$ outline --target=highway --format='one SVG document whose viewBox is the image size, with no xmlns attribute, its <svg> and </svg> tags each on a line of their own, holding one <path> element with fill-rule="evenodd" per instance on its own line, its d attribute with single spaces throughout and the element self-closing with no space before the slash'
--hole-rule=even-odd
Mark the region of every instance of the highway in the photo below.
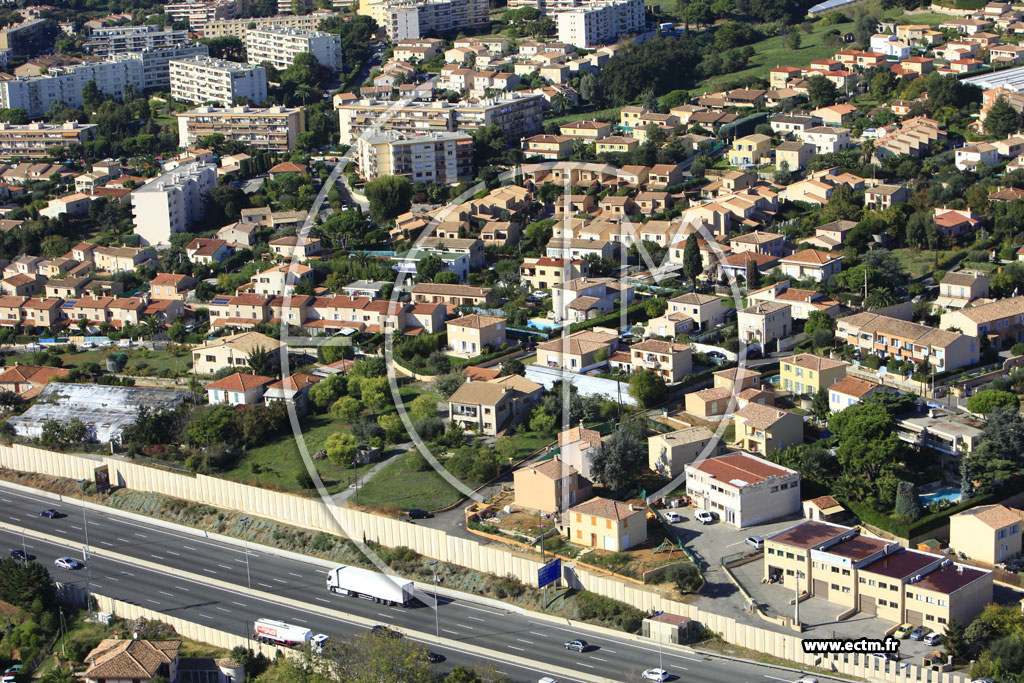
<svg viewBox="0 0 1024 683">
<path fill-rule="evenodd" d="M 418 631 L 425 645 L 448 658 L 438 667 L 495 665 L 515 681 L 536 681 L 548 673 L 545 665 L 618 681 L 636 681 L 644 669 L 663 665 L 670 673 L 685 680 L 715 683 L 794 681 L 800 675 L 782 670 L 667 649 L 659 654 L 659 646 L 566 626 L 526 614 L 506 612 L 489 604 L 441 596 L 435 622 L 435 611 L 423 605 L 406 608 L 385 607 L 372 602 L 332 595 L 325 589 L 325 570 L 315 563 L 294 560 L 266 552 L 259 546 L 250 544 L 247 558 L 242 547 L 121 517 L 115 512 L 87 511 L 90 548 L 118 553 L 129 558 L 124 561 L 90 555 L 89 568 L 92 591 L 235 634 L 250 635 L 253 620 L 263 617 L 280 619 L 340 638 L 368 627 L 323 612 L 337 610 L 382 624 Z M 53 560 L 64 555 L 81 559 L 84 536 L 82 509 L 76 502 L 60 502 L 0 487 L 0 521 L 67 540 L 58 544 L 29 536 L 24 539 L 28 551 L 48 566 L 55 580 L 85 587 L 86 572 L 54 568 Z M 243 592 L 251 580 L 251 589 L 305 603 L 301 609 L 203 582 L 202 577 L 231 584 Z M 493 658 L 460 652 L 457 647 L 439 645 L 433 638 L 436 628 L 442 639 L 474 645 L 493 652 Z M 0 530 L 0 553 L 23 546 L 20 532 Z M 561 644 L 573 638 L 583 638 L 596 648 L 584 653 L 567 652 Z M 40 511 L 50 507 L 66 515 L 56 520 L 39 516 Z M 133 560 L 166 566 L 166 571 L 157 571 L 134 564 Z"/>
</svg>

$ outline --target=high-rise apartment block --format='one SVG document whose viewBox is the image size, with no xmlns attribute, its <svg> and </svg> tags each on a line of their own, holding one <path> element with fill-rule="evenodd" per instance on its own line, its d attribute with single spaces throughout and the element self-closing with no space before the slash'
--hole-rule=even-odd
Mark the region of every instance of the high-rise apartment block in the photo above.
<svg viewBox="0 0 1024 683">
<path fill-rule="evenodd" d="M 39 116 L 46 113 L 53 104 L 60 101 L 73 108 L 83 107 L 82 90 L 87 82 L 94 81 L 100 92 L 119 100 L 123 98 L 125 88 L 130 85 L 140 90 L 144 90 L 143 65 L 141 59 L 124 56 L 113 58 L 103 62 L 79 64 L 52 68 L 46 75 L 0 81 L 0 108 L 24 108 L 30 116 Z"/>
<path fill-rule="evenodd" d="M 177 59 L 184 59 L 192 57 L 207 57 L 209 53 L 208 46 L 201 44 L 187 42 L 178 46 L 156 47 L 125 55 L 142 61 L 143 89 L 158 89 L 164 91 L 170 91 L 170 61 Z"/>
<path fill-rule="evenodd" d="M 217 183 L 216 165 L 199 162 L 192 162 L 177 167 L 171 171 L 155 178 L 131 193 L 134 229 L 135 234 L 139 235 L 143 246 L 167 244 L 171 235 L 187 231 L 191 225 L 202 219 L 205 212 L 205 196 Z"/>
<path fill-rule="evenodd" d="M 6 27 L 0 31 L 0 50 L 10 50 L 13 55 L 35 56 L 48 51 L 53 47 L 53 41 L 61 31 L 57 23 L 49 19 L 36 18 Z"/>
<path fill-rule="evenodd" d="M 309 53 L 323 66 L 337 70 L 342 69 L 342 53 L 340 44 L 337 36 L 329 33 L 277 26 L 271 26 L 260 29 L 251 29 L 246 33 L 245 40 L 247 61 L 251 64 L 260 64 L 266 61 L 282 71 L 292 65 L 296 56 L 302 53 Z"/>
<path fill-rule="evenodd" d="M 315 31 L 319 29 L 321 22 L 325 19 L 336 16 L 336 12 L 324 11 L 319 11 L 314 13 L 305 15 L 283 15 L 267 17 L 256 17 L 237 19 L 228 19 L 214 20 L 207 22 L 202 31 L 203 37 L 210 38 L 224 36 L 234 36 L 244 40 L 248 31 L 262 29 L 273 26 L 278 26 L 303 30 Z"/>
<path fill-rule="evenodd" d="M 448 185 L 470 180 L 474 177 L 473 168 L 473 140 L 469 134 L 443 132 L 418 135 L 408 135 L 394 131 L 388 131 L 380 134 L 363 136 L 357 139 L 355 144 L 356 158 L 360 173 L 369 181 L 385 175 L 403 175 L 413 183 L 442 184 Z"/>
<path fill-rule="evenodd" d="M 44 157 L 52 146 L 66 148 L 73 144 L 82 144 L 96 137 L 98 125 L 94 124 L 81 124 L 75 121 L 59 124 L 48 124 L 40 122 L 18 125 L 0 122 L 0 158 L 9 159 L 21 157 Z"/>
<path fill-rule="evenodd" d="M 582 48 L 589 48 L 614 41 L 624 34 L 643 32 L 646 24 L 645 9 L 643 0 L 598 0 L 573 9 L 558 13 L 555 18 L 558 30 L 558 41 Z"/>
<path fill-rule="evenodd" d="M 130 53 L 155 48 L 175 47 L 188 42 L 188 31 L 153 25 L 132 25 L 128 26 L 116 26 L 93 29 L 84 47 L 93 54 L 101 56 Z"/>
<path fill-rule="evenodd" d="M 254 108 L 245 106 L 220 108 L 206 106 L 176 114 L 179 134 L 179 146 L 187 148 L 196 144 L 199 139 L 215 134 L 220 134 L 229 139 L 257 148 L 283 152 L 295 149 L 298 135 L 305 130 L 305 118 L 303 109 L 278 106 L 266 108 Z"/>
<path fill-rule="evenodd" d="M 359 5 L 359 13 L 371 16 L 379 25 L 383 26 L 389 38 L 393 41 L 424 37 L 430 34 L 454 33 L 479 28 L 489 27 L 489 6 L 487 0 L 366 0 Z"/>
<path fill-rule="evenodd" d="M 175 22 L 188 20 L 190 29 L 201 33 L 208 22 L 226 19 L 234 19 L 239 15 L 240 11 L 236 0 L 185 0 L 165 5 L 164 12 Z"/>
<path fill-rule="evenodd" d="M 175 59 L 170 61 L 170 88 L 172 97 L 180 101 L 198 104 L 215 103 L 224 106 L 232 106 L 238 98 L 245 97 L 253 104 L 259 105 L 267 99 L 267 82 L 265 69 L 261 67 L 205 57 L 193 57 L 184 59 Z"/>
</svg>

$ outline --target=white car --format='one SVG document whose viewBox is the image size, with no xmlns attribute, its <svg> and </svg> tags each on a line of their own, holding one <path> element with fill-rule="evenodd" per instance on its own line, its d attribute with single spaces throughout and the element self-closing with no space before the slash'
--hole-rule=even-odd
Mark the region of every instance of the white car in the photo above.
<svg viewBox="0 0 1024 683">
<path fill-rule="evenodd" d="M 96 344 L 94 342 L 90 342 L 86 341 L 88 342 L 83 342 L 80 347 L 82 349 L 92 349 L 96 348 Z"/>
<path fill-rule="evenodd" d="M 683 521 L 683 517 L 678 513 L 673 511 L 665 512 L 665 517 L 668 522 L 673 523 L 678 523 Z"/>
<path fill-rule="evenodd" d="M 937 632 L 933 632 L 924 636 L 923 641 L 926 645 L 933 646 L 938 645 L 942 643 L 942 635 Z"/>
<path fill-rule="evenodd" d="M 541 299 L 548 297 L 550 295 L 546 291 L 542 290 L 537 290 L 532 292 L 532 296 Z"/>
<path fill-rule="evenodd" d="M 645 680 L 663 682 L 668 680 L 669 676 L 668 672 L 666 670 L 659 668 L 654 668 L 643 671 L 642 678 Z"/>
<path fill-rule="evenodd" d="M 310 645 L 313 652 L 321 653 L 325 643 L 330 639 L 328 635 L 322 634 L 316 634 L 310 640 Z"/>
<path fill-rule="evenodd" d="M 795 683 L 819 683 L 817 678 L 810 676 L 804 676 L 796 681 Z"/>
<path fill-rule="evenodd" d="M 763 538 L 758 536 L 746 537 L 745 542 L 751 546 L 755 549 L 759 550 L 763 548 L 764 542 Z"/>
<path fill-rule="evenodd" d="M 62 557 L 55 560 L 55 565 L 60 568 L 64 569 L 73 570 L 82 569 L 85 565 L 80 561 L 72 558 Z"/>
<path fill-rule="evenodd" d="M 710 524 L 714 522 L 716 517 L 714 513 L 704 510 L 700 510 L 695 513 L 695 518 L 700 522 L 705 525 Z"/>
</svg>

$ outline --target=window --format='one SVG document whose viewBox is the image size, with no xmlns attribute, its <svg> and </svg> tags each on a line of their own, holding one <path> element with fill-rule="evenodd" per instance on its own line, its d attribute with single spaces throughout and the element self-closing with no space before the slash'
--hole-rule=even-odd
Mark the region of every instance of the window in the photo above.
<svg viewBox="0 0 1024 683">
<path fill-rule="evenodd" d="M 612 527 L 612 523 L 610 519 L 606 520 L 606 527 L 607 529 L 611 529 Z"/>
</svg>

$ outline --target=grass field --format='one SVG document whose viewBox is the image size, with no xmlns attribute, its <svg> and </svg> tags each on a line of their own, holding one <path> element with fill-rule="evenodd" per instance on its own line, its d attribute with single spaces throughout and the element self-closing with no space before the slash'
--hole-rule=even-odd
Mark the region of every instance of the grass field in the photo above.
<svg viewBox="0 0 1024 683">
<path fill-rule="evenodd" d="M 94 362 L 100 364 L 105 370 L 105 358 L 112 353 L 119 352 L 127 353 L 129 359 L 124 371 L 130 374 L 147 375 L 154 375 L 166 370 L 179 375 L 185 375 L 191 370 L 190 355 L 187 351 L 177 356 L 169 350 L 155 351 L 144 349 L 128 349 L 117 347 L 111 347 L 102 349 L 83 351 L 61 356 L 64 367 L 75 367 L 88 362 Z"/>
<path fill-rule="evenodd" d="M 904 248 L 891 251 L 899 260 L 904 270 L 908 272 L 914 278 L 920 277 L 926 273 L 935 270 L 936 256 L 936 251 Z M 950 251 L 939 251 L 937 260 L 941 264 L 956 252 Z"/>
<path fill-rule="evenodd" d="M 430 510 L 439 509 L 456 503 L 463 495 L 451 486 L 445 479 L 428 465 L 425 471 L 420 469 L 422 460 L 416 451 L 410 451 L 396 457 L 370 480 L 361 486 L 353 501 L 361 505 L 384 506 L 394 506 L 401 509 L 420 508 Z"/>
</svg>

